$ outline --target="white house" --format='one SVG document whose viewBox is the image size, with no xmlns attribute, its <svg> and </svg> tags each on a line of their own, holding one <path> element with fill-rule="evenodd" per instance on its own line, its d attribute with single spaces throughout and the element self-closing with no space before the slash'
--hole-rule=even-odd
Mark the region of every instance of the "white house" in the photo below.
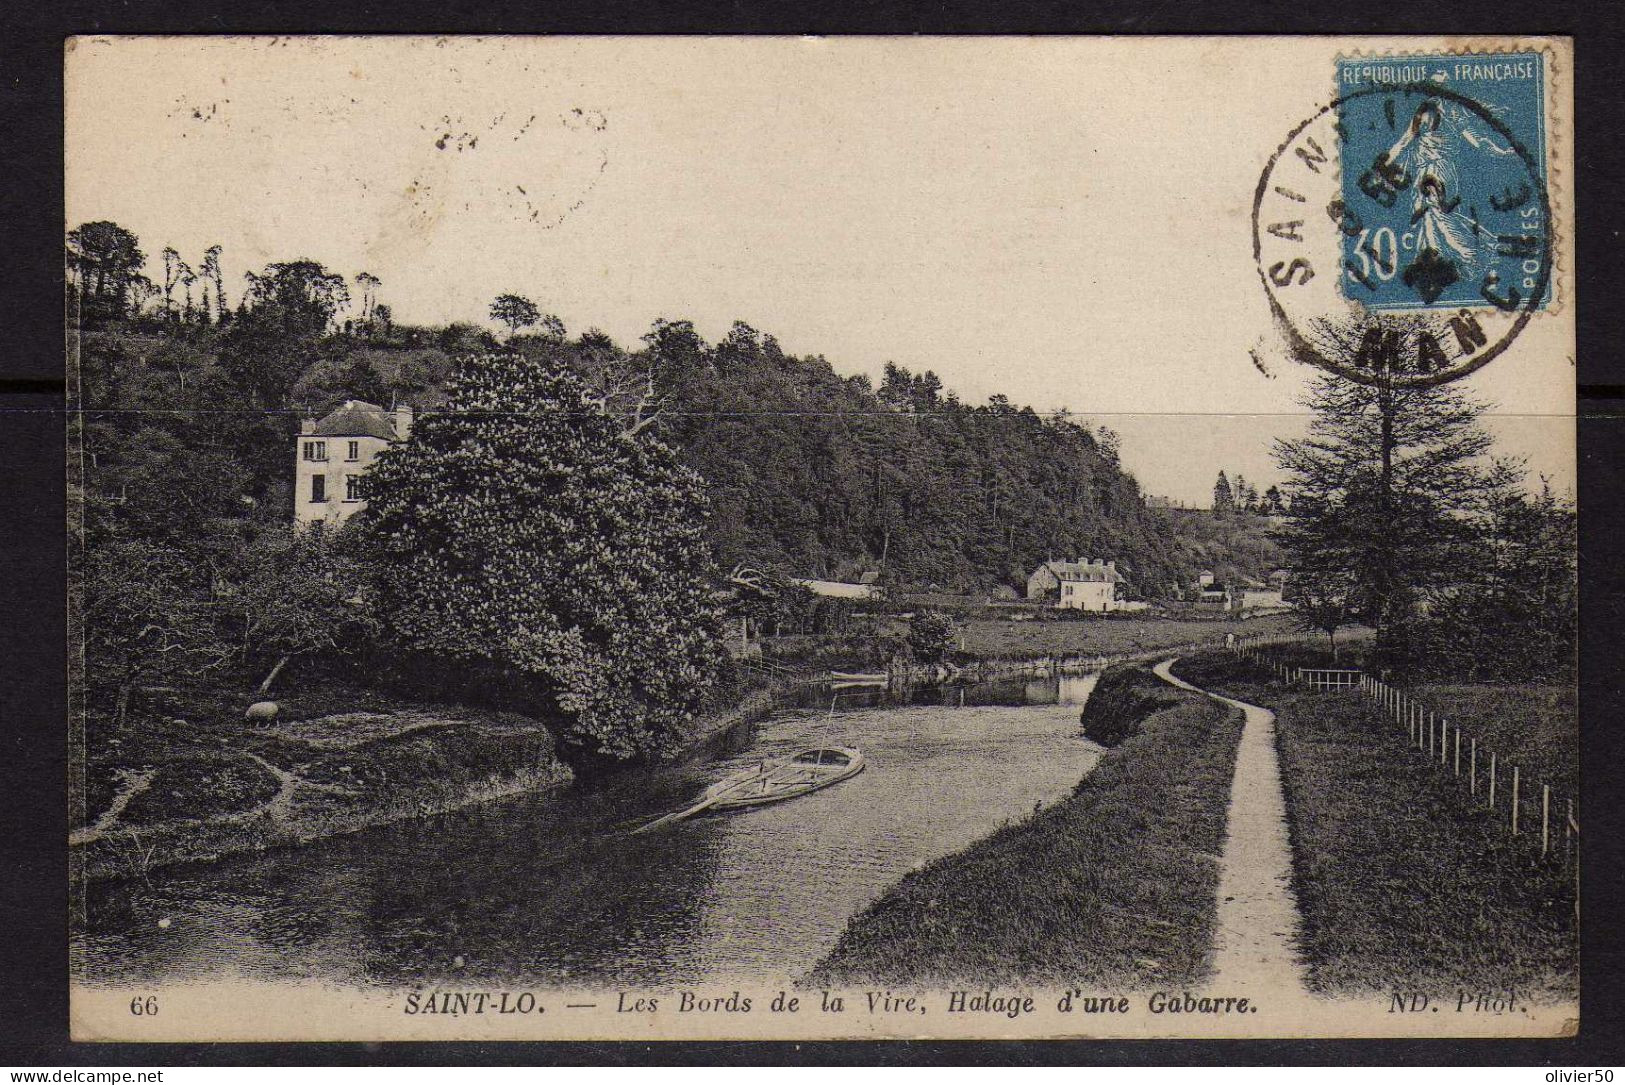
<svg viewBox="0 0 1625 1085">
<path fill-rule="evenodd" d="M 313 523 L 341 524 L 366 505 L 358 491 L 359 479 L 382 450 L 409 435 L 413 419 L 412 407 L 402 405 L 392 411 L 364 401 L 349 400 L 318 421 L 304 419 L 296 443 L 294 518 L 296 529 Z"/>
<path fill-rule="evenodd" d="M 1027 579 L 1027 600 L 1032 601 L 1050 601 L 1057 608 L 1104 612 L 1120 609 L 1120 603 L 1116 597 L 1116 589 L 1122 578 L 1116 569 L 1114 560 L 1078 559 L 1072 561 L 1052 560 L 1044 562 Z"/>
</svg>

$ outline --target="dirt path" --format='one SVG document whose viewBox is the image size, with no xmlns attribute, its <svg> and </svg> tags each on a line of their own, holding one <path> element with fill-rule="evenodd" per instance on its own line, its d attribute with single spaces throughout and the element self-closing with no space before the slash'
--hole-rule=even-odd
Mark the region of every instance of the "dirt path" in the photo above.
<svg viewBox="0 0 1625 1085">
<path fill-rule="evenodd" d="M 100 838 L 114 829 L 129 803 L 139 794 L 148 788 L 156 774 L 155 769 L 139 770 L 121 769 L 117 771 L 120 779 L 120 790 L 94 824 L 71 832 L 69 838 L 70 845 L 85 843 Z"/>
<path fill-rule="evenodd" d="M 1173 676 L 1170 669 L 1177 659 L 1168 659 L 1152 668 L 1160 678 L 1177 687 L 1202 694 L 1243 710 L 1245 723 L 1237 754 L 1219 882 L 1214 970 L 1209 986 L 1218 993 L 1267 992 L 1271 1002 L 1308 998 L 1296 949 L 1300 918 L 1291 886 L 1291 852 L 1285 817 L 1285 804 L 1274 738 L 1274 713 L 1264 708 L 1210 693 Z"/>
</svg>

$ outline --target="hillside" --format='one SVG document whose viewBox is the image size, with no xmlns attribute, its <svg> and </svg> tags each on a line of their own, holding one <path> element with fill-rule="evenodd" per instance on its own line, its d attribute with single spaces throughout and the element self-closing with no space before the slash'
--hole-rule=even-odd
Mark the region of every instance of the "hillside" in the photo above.
<svg viewBox="0 0 1625 1085">
<path fill-rule="evenodd" d="M 1205 509 L 1159 509 L 1166 522 L 1174 560 L 1181 569 L 1212 571 L 1218 584 L 1228 584 L 1247 580 L 1264 581 L 1270 573 L 1286 564 L 1286 555 L 1269 535 L 1274 523 L 1270 517 L 1239 511 L 1221 515 Z"/>
<path fill-rule="evenodd" d="M 1171 542 L 1165 514 L 1145 508 L 1135 480 L 1119 463 L 1113 437 L 1067 417 L 1044 417 L 998 397 L 979 407 L 962 403 L 933 376 L 890 366 L 878 389 L 865 377 L 841 377 L 824 358 L 785 355 L 773 338 L 740 324 L 719 344 L 704 344 L 687 323 L 661 321 L 637 350 L 624 350 L 595 332 L 574 339 L 520 335 L 500 347 L 550 357 L 599 381 L 614 404 L 634 386 L 659 399 L 658 432 L 705 479 L 713 508 L 711 536 L 723 568 L 742 562 L 795 575 L 845 577 L 877 569 L 889 583 L 958 591 L 1020 585 L 1034 565 L 1051 556 L 1113 556 L 1128 578 L 1127 592 L 1156 598 L 1205 551 Z M 206 504 L 209 518 L 274 522 L 287 516 L 291 438 L 302 415 L 324 412 L 348 397 L 434 408 L 456 355 L 499 348 L 492 336 L 471 326 L 395 328 L 378 335 L 280 335 L 242 319 L 224 326 L 109 325 L 84 336 L 82 366 L 91 483 L 141 504 L 174 482 L 207 479 L 210 492 L 188 498 Z M 166 531 L 160 509 L 150 509 L 155 527 Z"/>
</svg>

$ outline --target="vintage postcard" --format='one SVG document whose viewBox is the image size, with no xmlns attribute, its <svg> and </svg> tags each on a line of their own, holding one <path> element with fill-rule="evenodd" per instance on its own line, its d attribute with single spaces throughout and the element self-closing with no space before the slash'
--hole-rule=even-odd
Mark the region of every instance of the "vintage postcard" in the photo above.
<svg viewBox="0 0 1625 1085">
<path fill-rule="evenodd" d="M 67 41 L 65 271 L 70 373 L 72 1036 L 82 1041 L 1556 1036 L 1579 1029 L 1572 46 L 1555 38 L 78 38 Z"/>
</svg>

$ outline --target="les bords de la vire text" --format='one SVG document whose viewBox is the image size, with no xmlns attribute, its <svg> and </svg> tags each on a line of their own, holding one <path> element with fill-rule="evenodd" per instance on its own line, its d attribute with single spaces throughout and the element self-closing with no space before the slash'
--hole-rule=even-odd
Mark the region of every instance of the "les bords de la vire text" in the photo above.
<svg viewBox="0 0 1625 1085">
<path fill-rule="evenodd" d="M 1257 998 L 1174 991 L 1135 995 L 1089 993 L 1080 988 L 1048 993 L 1001 992 L 990 989 L 907 994 L 891 990 L 843 991 L 779 991 L 767 997 L 734 990 L 723 993 L 681 989 L 656 993 L 621 991 L 594 1001 L 585 996 L 567 997 L 548 992 L 485 990 L 427 990 L 407 993 L 401 1011 L 408 1016 L 429 1016 L 574 1014 L 589 1011 L 636 1015 L 751 1015 L 854 1014 L 872 1016 L 952 1014 L 1002 1016 L 1013 1020 L 1053 1007 L 1057 1013 L 1088 1015 L 1231 1015 L 1267 1012 Z M 1528 1003 L 1514 989 L 1457 990 L 1447 993 L 1396 991 L 1387 997 L 1388 1013 L 1511 1014 L 1529 1009 Z"/>
</svg>

